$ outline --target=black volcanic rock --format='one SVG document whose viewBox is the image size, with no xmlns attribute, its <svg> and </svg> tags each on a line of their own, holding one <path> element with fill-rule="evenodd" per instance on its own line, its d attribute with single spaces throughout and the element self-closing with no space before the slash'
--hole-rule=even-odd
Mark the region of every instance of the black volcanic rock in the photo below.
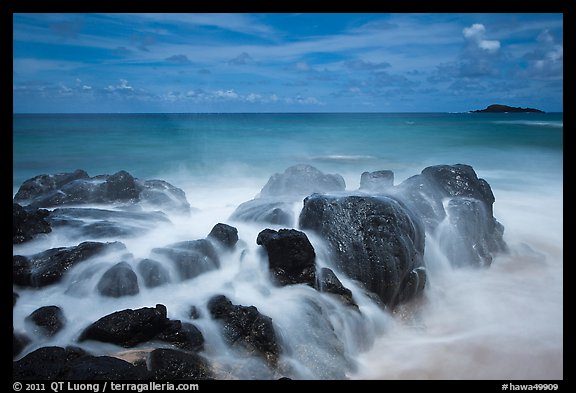
<svg viewBox="0 0 576 393">
<path fill-rule="evenodd" d="M 48 337 L 53 336 L 63 328 L 66 321 L 62 309 L 57 306 L 44 306 L 31 313 L 26 319 L 34 325 L 34 331 Z"/>
<path fill-rule="evenodd" d="M 221 320 L 223 324 L 222 331 L 224 338 L 232 347 L 241 348 L 251 354 L 255 354 L 263 357 L 270 366 L 275 367 L 277 364 L 280 352 L 271 318 L 260 313 L 256 307 L 252 306 L 248 306 L 234 305 L 225 295 L 215 295 L 208 302 L 207 307 L 212 317 L 217 320 Z"/>
<path fill-rule="evenodd" d="M 123 250 L 125 247 L 123 243 L 119 242 L 102 243 L 98 242 L 82 242 L 78 246 L 54 248 L 29 256 L 13 255 L 13 283 L 16 285 L 39 288 L 52 284 L 59 281 L 65 273 L 75 265 L 99 254 L 107 252 Z"/>
<path fill-rule="evenodd" d="M 112 175 L 100 175 L 91 177 L 84 171 L 78 170 L 72 173 L 65 173 L 53 175 L 40 175 L 25 181 L 21 186 L 14 198 L 14 202 L 37 208 L 42 207 L 52 207 L 70 205 L 99 204 L 110 204 L 114 203 L 129 204 L 137 204 L 186 213 L 190 211 L 190 206 L 186 199 L 185 193 L 180 189 L 162 180 L 143 180 L 137 179 L 127 172 L 122 170 Z"/>
<path fill-rule="evenodd" d="M 426 274 L 423 258 L 424 248 L 424 228 L 420 220 L 402 203 L 391 197 L 345 196 L 339 197 L 314 194 L 304 200 L 304 206 L 300 215 L 300 225 L 302 229 L 313 230 L 327 242 L 335 264 L 341 272 L 362 283 L 366 289 L 377 294 L 385 305 L 393 307 L 400 302 L 412 298 L 423 290 Z M 407 284 L 415 281 L 419 283 L 416 287 Z"/>
<path fill-rule="evenodd" d="M 66 369 L 63 375 L 62 379 L 69 380 L 80 380 L 84 381 L 99 380 L 145 380 L 150 379 L 150 374 L 145 366 L 136 366 L 126 361 L 110 356 L 98 356 L 86 355 L 74 361 L 69 361 L 66 365 Z"/>
<path fill-rule="evenodd" d="M 150 369 L 154 379 L 159 380 L 179 380 L 183 379 L 192 380 L 199 380 L 212 379 L 212 374 L 209 362 L 203 357 L 197 354 L 170 349 L 155 349 L 149 354 L 148 361 Z"/>
<path fill-rule="evenodd" d="M 165 306 L 159 304 L 154 308 L 147 307 L 134 310 L 130 309 L 115 312 L 105 316 L 93 323 L 84 330 L 79 337 L 79 341 L 92 340 L 111 343 L 124 347 L 129 348 L 143 342 L 149 341 L 159 334 L 166 328 L 168 322 Z"/>
<path fill-rule="evenodd" d="M 120 262 L 107 270 L 102 276 L 97 285 L 97 289 L 100 294 L 104 296 L 117 298 L 118 297 L 134 295 L 139 293 L 138 279 L 136 274 L 128 263 L 124 262 Z"/>
<path fill-rule="evenodd" d="M 70 365 L 77 360 L 88 354 L 79 348 L 73 347 L 61 348 L 63 347 L 50 346 L 52 347 L 41 347 L 18 360 L 13 362 L 13 380 L 55 380 L 64 379 L 66 373 Z"/>
<path fill-rule="evenodd" d="M 218 223 L 212 229 L 208 236 L 209 239 L 213 239 L 226 248 L 233 249 L 238 241 L 238 231 L 236 228 L 226 224 Z"/>
<path fill-rule="evenodd" d="M 478 178 L 473 168 L 468 165 L 456 164 L 454 165 L 438 165 L 425 168 L 420 175 L 411 176 L 395 188 L 394 194 L 404 202 L 413 212 L 421 217 L 427 230 L 441 240 L 440 245 L 452 264 L 456 266 L 468 265 L 489 266 L 495 254 L 508 250 L 503 238 L 504 227 L 493 217 L 493 205 L 495 199 L 490 186 L 484 179 Z"/>
<path fill-rule="evenodd" d="M 50 233 L 52 230 L 50 224 L 46 219 L 49 214 L 48 210 L 40 209 L 28 209 L 31 211 L 28 211 L 17 203 L 13 203 L 13 244 L 19 244 L 31 240 L 38 234 Z"/>
<path fill-rule="evenodd" d="M 202 351 L 204 348 L 204 338 L 201 332 L 194 324 L 188 323 L 183 323 L 179 320 L 169 320 L 163 329 L 155 338 L 171 344 L 180 349 L 188 351 Z"/>
<path fill-rule="evenodd" d="M 493 104 L 484 109 L 478 110 L 469 111 L 472 113 L 531 113 L 546 113 L 538 109 L 532 108 L 513 107 L 499 104 Z"/>
<path fill-rule="evenodd" d="M 281 285 L 299 284 L 303 283 L 314 287 L 316 279 L 315 272 L 315 251 L 305 233 L 292 229 L 281 229 L 277 231 L 270 229 L 266 229 L 259 233 L 256 242 L 264 247 L 268 255 L 269 263 L 269 270 L 276 281 Z"/>
</svg>

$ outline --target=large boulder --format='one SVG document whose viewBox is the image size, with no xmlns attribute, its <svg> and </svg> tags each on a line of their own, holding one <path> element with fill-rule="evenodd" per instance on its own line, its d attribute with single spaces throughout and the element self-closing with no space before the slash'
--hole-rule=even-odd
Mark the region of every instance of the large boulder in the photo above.
<svg viewBox="0 0 576 393">
<path fill-rule="evenodd" d="M 212 317 L 216 320 L 222 321 L 223 325 L 221 330 L 224 338 L 231 347 L 245 350 L 248 354 L 261 356 L 270 366 L 275 367 L 277 364 L 280 350 L 271 318 L 260 313 L 256 307 L 252 306 L 248 306 L 234 305 L 225 295 L 215 295 L 208 302 L 207 307 Z"/>
<path fill-rule="evenodd" d="M 212 379 L 212 374 L 209 362 L 199 354 L 170 349 L 156 349 L 149 353 L 148 360 L 150 371 L 154 379 L 159 380 L 178 380 L 182 379 L 193 380 L 197 380 Z"/>
<path fill-rule="evenodd" d="M 268 255 L 269 263 L 269 269 L 273 277 L 278 284 L 283 285 L 298 284 L 303 283 L 314 287 L 316 279 L 315 270 L 315 251 L 305 233 L 292 229 L 281 229 L 277 231 L 270 229 L 266 229 L 259 233 L 256 242 L 264 247 Z"/>
<path fill-rule="evenodd" d="M 122 170 L 112 175 L 100 175 L 91 177 L 84 171 L 78 170 L 74 172 L 52 175 L 40 175 L 25 181 L 21 186 L 14 198 L 14 202 L 16 202 L 34 207 L 52 207 L 70 205 L 99 204 L 125 204 L 132 205 L 137 203 L 149 207 L 186 212 L 190 212 L 190 206 L 186 199 L 185 193 L 180 189 L 162 180 L 143 180 L 137 179 L 127 172 Z"/>
<path fill-rule="evenodd" d="M 300 225 L 302 229 L 314 231 L 326 241 L 332 253 L 333 262 L 338 269 L 364 285 L 366 289 L 377 294 L 385 305 L 393 307 L 400 302 L 413 297 L 423 290 L 426 276 L 423 259 L 425 234 L 423 224 L 401 202 L 390 197 L 346 196 L 339 197 L 315 194 L 304 200 L 304 206 L 300 215 Z"/>
<path fill-rule="evenodd" d="M 38 234 L 50 233 L 52 230 L 50 223 L 45 219 L 49 214 L 48 210 L 40 209 L 30 209 L 28 211 L 17 203 L 13 203 L 13 244 L 19 244 L 33 239 Z"/>
<path fill-rule="evenodd" d="M 129 348 L 152 339 L 164 330 L 168 322 L 166 307 L 158 303 L 155 308 L 146 307 L 134 310 L 130 309 L 115 312 L 105 316 L 93 323 L 84 330 L 79 337 L 79 341 L 93 340 L 102 342 L 106 342 Z"/>
<path fill-rule="evenodd" d="M 125 245 L 120 242 L 99 243 L 101 242 L 84 242 L 76 246 L 55 248 L 44 251 L 40 253 L 28 256 L 16 255 L 13 256 L 13 283 L 22 286 L 40 288 L 58 282 L 67 271 L 77 264 L 97 255 L 107 252 L 125 250 Z"/>
<path fill-rule="evenodd" d="M 50 337 L 59 332 L 65 325 L 66 321 L 62 309 L 57 306 L 44 306 L 36 310 L 26 317 L 26 321 L 32 323 L 34 332 L 45 336 Z"/>
<path fill-rule="evenodd" d="M 397 187 L 393 194 L 402 199 L 409 208 L 422 217 L 427 230 L 438 238 L 440 246 L 452 264 L 456 266 L 489 266 L 495 254 L 508 250 L 503 238 L 504 227 L 493 217 L 493 205 L 495 199 L 490 186 L 484 179 L 478 178 L 472 166 L 461 164 L 454 165 L 438 165 L 425 168 L 420 174 L 407 179 Z"/>
<path fill-rule="evenodd" d="M 194 278 L 205 272 L 220 268 L 220 261 L 217 253 L 214 247 L 210 241 L 205 239 L 190 241 L 185 241 L 172 244 L 159 248 L 153 248 L 152 253 L 154 259 L 159 259 L 163 258 L 173 263 L 179 275 L 181 280 L 185 280 Z"/>
<path fill-rule="evenodd" d="M 136 274 L 127 262 L 120 262 L 107 270 L 100 279 L 97 285 L 97 289 L 100 294 L 104 296 L 117 298 L 118 297 L 134 295 L 139 293 L 138 279 Z"/>
</svg>

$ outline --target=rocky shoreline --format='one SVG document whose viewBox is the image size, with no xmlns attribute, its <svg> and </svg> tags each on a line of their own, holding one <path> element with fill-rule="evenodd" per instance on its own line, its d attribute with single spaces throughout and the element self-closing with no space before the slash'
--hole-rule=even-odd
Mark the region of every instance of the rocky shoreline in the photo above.
<svg viewBox="0 0 576 393">
<path fill-rule="evenodd" d="M 83 170 L 61 174 L 37 176 L 23 183 L 13 200 L 13 245 L 22 244 L 51 236 L 53 231 L 64 228 L 72 230 L 78 242 L 77 246 L 52 248 L 29 255 L 13 255 L 13 307 L 18 306 L 19 290 L 37 290 L 58 284 L 78 266 L 85 266 L 104 254 L 116 262 L 102 273 L 94 290 L 103 298 L 123 298 L 178 282 L 191 280 L 222 268 L 222 257 L 244 246 L 234 222 L 258 223 L 262 229 L 253 241 L 262 249 L 272 286 L 281 287 L 304 286 L 310 289 L 310 296 L 303 306 L 310 309 L 309 327 L 303 328 L 313 340 L 315 329 L 334 330 L 330 317 L 321 313 L 320 294 L 328 296 L 341 306 L 362 317 L 354 292 L 342 284 L 342 278 L 352 279 L 383 309 L 392 311 L 398 306 L 423 295 L 427 279 L 424 255 L 427 234 L 445 238 L 441 247 L 453 266 L 489 267 L 494 256 L 506 250 L 502 226 L 493 215 L 494 196 L 488 183 L 478 178 L 472 166 L 458 164 L 432 166 L 394 186 L 392 171 L 364 172 L 359 190 L 347 191 L 342 176 L 326 174 L 309 165 L 296 165 L 272 176 L 257 197 L 238 206 L 227 223 L 216 223 L 205 238 L 169 243 L 153 248 L 147 258 L 134 258 L 123 241 L 145 233 L 159 223 L 170 222 L 170 214 L 193 215 L 195 211 L 188 203 L 184 191 L 162 180 L 140 180 L 125 172 L 91 177 Z M 31 313 L 27 319 L 29 331 L 13 331 L 13 379 L 119 379 L 142 380 L 235 378 L 234 371 L 224 370 L 205 352 L 205 336 L 195 321 L 205 317 L 214 322 L 225 345 L 248 362 L 260 362 L 270 370 L 269 379 L 294 378 L 293 366 L 283 361 L 285 355 L 302 349 L 287 346 L 283 337 L 287 333 L 269 316 L 251 304 L 236 304 L 224 294 L 214 294 L 204 305 L 189 304 L 189 319 L 168 319 L 167 307 L 160 303 L 138 308 L 122 309 L 104 316 L 78 332 L 76 340 L 65 347 L 48 345 L 29 351 L 31 343 L 55 336 L 68 323 L 66 312 L 56 305 L 47 304 Z M 332 354 L 333 364 L 318 374 L 331 379 L 342 379 L 354 367 L 339 337 L 327 333 L 319 342 Z M 317 265 L 317 252 L 309 240 L 308 234 L 318 237 L 326 246 L 333 268 Z M 87 341 L 116 346 L 117 352 L 98 357 L 82 347 Z M 294 220 L 293 202 L 304 201 L 295 228 L 289 226 Z M 111 237 L 119 240 L 102 242 L 87 239 Z M 139 355 L 131 357 L 120 356 L 127 349 Z M 200 309 L 209 311 L 201 316 Z"/>
</svg>

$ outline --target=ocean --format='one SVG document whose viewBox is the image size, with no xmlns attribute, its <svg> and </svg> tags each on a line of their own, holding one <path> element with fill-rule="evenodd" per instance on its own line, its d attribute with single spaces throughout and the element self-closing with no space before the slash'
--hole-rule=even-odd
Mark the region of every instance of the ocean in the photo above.
<svg viewBox="0 0 576 393">
<path fill-rule="evenodd" d="M 176 242 L 204 238 L 217 222 L 236 226 L 245 255 L 238 252 L 224 259 L 219 269 L 189 280 L 141 291 L 137 295 L 111 299 L 98 295 L 93 288 L 97 280 L 86 281 L 81 291 L 70 291 L 75 279 L 87 270 L 78 264 L 61 282 L 39 289 L 13 288 L 20 295 L 12 313 L 15 331 L 29 331 L 25 318 L 42 305 L 59 305 L 68 321 L 63 331 L 49 338 L 35 337 L 20 356 L 46 345 L 73 345 L 81 330 L 97 319 L 117 310 L 166 304 L 169 317 L 192 322 L 187 312 L 191 304 L 204 304 L 210 296 L 223 292 L 236 304 L 256 306 L 260 312 L 270 317 L 286 346 L 294 350 L 286 355 L 291 377 L 302 379 L 340 378 L 323 340 L 315 335 L 308 310 L 302 305 L 310 292 L 300 286 L 277 288 L 270 284 L 256 238 L 259 232 L 271 225 L 230 221 L 230 216 L 239 205 L 256 197 L 271 176 L 297 164 L 308 164 L 327 174 L 341 174 L 349 191 L 358 190 L 363 171 L 393 170 L 396 185 L 427 167 L 442 164 L 469 164 L 491 187 L 495 197 L 494 216 L 504 227 L 504 237 L 510 252 L 496 256 L 489 269 L 451 268 L 428 235 L 424 257 L 429 274 L 422 300 L 405 316 L 383 310 L 361 294 L 353 280 L 338 276 L 354 293 L 364 317 L 360 319 L 335 305 L 329 318 L 352 366 L 345 369 L 346 379 L 563 379 L 563 113 L 335 113 L 285 114 L 59 114 L 13 115 L 13 196 L 24 181 L 38 175 L 85 170 L 91 177 L 125 170 L 138 179 L 162 179 L 183 190 L 193 210 L 190 216 L 169 214 L 170 225 L 161 224 L 143 235 L 120 239 L 135 258 L 146 258 L 153 248 Z M 205 315 L 193 321 L 205 336 L 205 355 L 228 370 L 241 361 L 223 342 L 213 321 Z M 30 255 L 49 248 L 78 245 L 78 239 L 65 230 L 13 246 L 13 255 Z M 248 365 L 233 376 L 242 379 L 270 379 L 273 375 Z M 86 342 L 79 345 L 97 355 L 120 352 L 114 345 Z M 105 260 L 91 274 L 98 275 L 113 262 Z M 300 343 L 305 343 L 314 355 L 297 353 Z M 324 246 L 311 234 L 311 242 L 319 251 Z M 318 251 L 320 264 L 329 265 Z"/>
</svg>

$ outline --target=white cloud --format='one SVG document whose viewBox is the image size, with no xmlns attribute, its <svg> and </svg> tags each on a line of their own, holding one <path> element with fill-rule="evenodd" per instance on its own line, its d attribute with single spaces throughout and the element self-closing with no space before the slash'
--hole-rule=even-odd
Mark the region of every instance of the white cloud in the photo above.
<svg viewBox="0 0 576 393">
<path fill-rule="evenodd" d="M 470 42 L 474 44 L 479 48 L 488 52 L 493 53 L 497 52 L 500 48 L 500 42 L 496 40 L 488 40 L 484 39 L 486 29 L 484 25 L 477 23 L 463 29 L 463 34 L 466 39 Z"/>
</svg>

